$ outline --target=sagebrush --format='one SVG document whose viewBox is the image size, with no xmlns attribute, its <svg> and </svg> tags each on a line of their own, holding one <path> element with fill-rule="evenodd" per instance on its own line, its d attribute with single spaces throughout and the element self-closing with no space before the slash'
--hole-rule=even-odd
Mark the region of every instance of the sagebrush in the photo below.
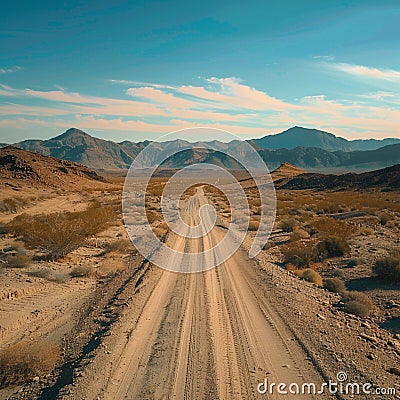
<svg viewBox="0 0 400 400">
<path fill-rule="evenodd" d="M 15 218 L 9 223 L 8 227 L 11 232 L 20 237 L 27 247 L 37 250 L 45 254 L 47 258 L 54 260 L 63 256 L 81 246 L 87 238 L 105 229 L 111 221 L 115 221 L 117 217 L 117 212 L 114 206 L 102 206 L 99 204 L 94 204 L 85 211 L 44 214 L 31 216 L 32 215 L 23 214 Z"/>
</svg>

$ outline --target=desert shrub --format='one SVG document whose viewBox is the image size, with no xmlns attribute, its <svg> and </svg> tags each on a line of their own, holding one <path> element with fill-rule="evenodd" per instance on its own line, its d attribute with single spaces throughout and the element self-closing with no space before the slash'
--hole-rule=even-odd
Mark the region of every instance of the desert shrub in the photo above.
<svg viewBox="0 0 400 400">
<path fill-rule="evenodd" d="M 371 309 L 365 304 L 358 301 L 353 300 L 346 303 L 344 308 L 345 312 L 364 318 L 368 316 L 371 312 Z"/>
<path fill-rule="evenodd" d="M 341 237 L 346 239 L 350 237 L 355 233 L 356 229 L 354 226 L 344 221 L 338 220 L 333 218 L 326 217 L 320 218 L 316 220 L 313 224 L 314 228 L 323 236 L 334 236 Z"/>
<path fill-rule="evenodd" d="M 80 277 L 85 277 L 90 276 L 93 272 L 93 267 L 89 265 L 82 265 L 74 267 L 71 271 L 69 275 L 73 278 Z"/>
<path fill-rule="evenodd" d="M 18 202 L 13 198 L 7 198 L 1 201 L 0 202 L 0 211 L 3 212 L 16 212 L 18 208 Z"/>
<path fill-rule="evenodd" d="M 365 227 L 361 229 L 360 232 L 362 236 L 370 236 L 374 234 L 374 229 L 373 229 L 370 227 Z"/>
<path fill-rule="evenodd" d="M 285 264 L 289 263 L 293 265 L 297 268 L 301 268 L 306 267 L 315 260 L 316 253 L 315 250 L 315 246 L 310 242 L 304 243 L 306 242 L 296 241 L 298 242 L 293 242 L 283 247 L 282 250 L 284 257 Z"/>
<path fill-rule="evenodd" d="M 54 271 L 49 277 L 48 279 L 53 282 L 60 283 L 66 283 L 70 279 L 70 275 L 64 271 Z"/>
<path fill-rule="evenodd" d="M 345 303 L 344 311 L 361 317 L 367 317 L 371 312 L 373 308 L 373 304 L 369 297 L 363 293 L 355 291 L 350 291 L 348 292 L 344 292 L 342 296 Z"/>
<path fill-rule="evenodd" d="M 337 277 L 333 277 L 335 278 L 328 278 L 324 280 L 324 287 L 330 291 L 336 293 L 343 293 L 345 290 L 345 282 L 341 279 Z"/>
<path fill-rule="evenodd" d="M 70 275 L 67 272 L 63 271 L 51 271 L 53 270 L 46 268 L 48 269 L 44 269 L 29 271 L 28 274 L 30 276 L 45 279 L 52 282 L 61 283 L 65 283 L 70 279 Z"/>
<path fill-rule="evenodd" d="M 285 219 L 281 221 L 280 220 L 279 227 L 285 232 L 293 232 L 294 227 L 296 226 L 297 222 L 295 219 L 291 218 L 292 219 Z"/>
<path fill-rule="evenodd" d="M 396 282 L 400 282 L 400 256 L 389 256 L 377 260 L 373 266 L 373 272 L 380 278 L 389 281 Z"/>
<path fill-rule="evenodd" d="M 250 231 L 257 231 L 259 227 L 260 223 L 259 221 L 250 220 L 249 222 L 248 229 Z"/>
<path fill-rule="evenodd" d="M 39 269 L 37 270 L 29 271 L 27 274 L 30 276 L 44 279 L 48 279 L 49 278 L 51 274 L 51 270 L 49 269 Z"/>
<path fill-rule="evenodd" d="M 333 276 L 338 278 L 342 278 L 344 277 L 344 273 L 343 273 L 342 269 L 339 268 L 335 268 L 332 272 L 332 274 Z"/>
<path fill-rule="evenodd" d="M 99 204 L 95 204 L 84 211 L 46 214 L 32 216 L 25 214 L 15 217 L 9 224 L 9 228 L 11 232 L 20 237 L 27 247 L 37 249 L 45 254 L 50 259 L 55 260 L 69 253 L 82 245 L 88 237 L 103 230 L 108 226 L 110 222 L 116 219 L 116 209 L 110 206 L 102 206 Z"/>
<path fill-rule="evenodd" d="M 343 256 L 350 251 L 350 247 L 346 240 L 340 237 L 331 236 L 325 239 L 318 243 L 316 249 L 318 259 L 321 260 L 328 258 L 339 257 Z"/>
<path fill-rule="evenodd" d="M 319 286 L 322 286 L 323 283 L 321 275 L 316 271 L 312 269 L 305 269 L 302 273 L 302 278 L 309 282 L 311 282 Z"/>
<path fill-rule="evenodd" d="M 126 253 L 134 251 L 135 249 L 131 241 L 126 239 L 120 239 L 112 242 L 107 243 L 105 252 L 113 252 Z"/>
<path fill-rule="evenodd" d="M 0 352 L 0 389 L 11 385 L 23 383 L 29 381 L 34 377 L 46 374 L 53 370 L 60 356 L 60 352 L 59 347 L 51 343 L 39 342 L 35 343 L 21 342 L 10 346 Z"/>
<path fill-rule="evenodd" d="M 301 235 L 297 232 L 292 232 L 292 233 L 289 238 L 290 243 L 291 242 L 295 242 L 300 240 L 301 239 Z"/>
<path fill-rule="evenodd" d="M 306 230 L 301 227 L 297 226 L 295 226 L 293 230 L 293 233 L 295 233 L 299 235 L 301 239 L 306 239 L 310 238 L 310 233 Z"/>
<path fill-rule="evenodd" d="M 16 253 L 18 254 L 10 254 L 6 256 L 6 266 L 10 267 L 11 268 L 22 268 L 27 267 L 29 266 L 31 262 L 31 258 L 29 255 L 25 254 L 20 254 Z"/>
<path fill-rule="evenodd" d="M 380 224 L 384 226 L 388 223 L 390 219 L 388 215 L 384 214 L 380 216 Z"/>
</svg>

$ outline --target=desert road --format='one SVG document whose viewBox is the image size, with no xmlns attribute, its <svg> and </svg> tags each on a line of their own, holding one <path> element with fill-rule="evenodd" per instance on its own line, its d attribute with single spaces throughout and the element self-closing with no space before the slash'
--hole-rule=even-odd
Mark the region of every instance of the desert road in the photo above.
<svg viewBox="0 0 400 400">
<path fill-rule="evenodd" d="M 260 287 L 253 261 L 249 260 L 244 250 L 240 249 L 224 263 L 206 272 L 185 274 L 163 270 L 123 350 L 115 361 L 113 371 L 101 398 L 109 400 L 130 399 L 191 399 L 195 400 L 206 399 L 236 400 L 241 399 L 330 398 L 320 395 L 314 396 L 309 394 L 302 396 L 278 394 L 276 389 L 272 394 L 260 394 L 256 387 L 267 378 L 269 382 L 297 383 L 312 382 L 320 386 L 322 380 L 280 318 L 270 306 L 267 297 Z M 214 247 L 224 236 L 224 229 L 215 227 L 201 238 L 187 238 L 170 233 L 167 244 L 180 252 L 200 252 Z M 188 199 L 182 213 L 184 221 L 190 226 L 199 225 L 199 208 L 208 202 L 201 187 L 196 194 Z M 178 257 L 172 262 L 179 263 Z"/>
</svg>

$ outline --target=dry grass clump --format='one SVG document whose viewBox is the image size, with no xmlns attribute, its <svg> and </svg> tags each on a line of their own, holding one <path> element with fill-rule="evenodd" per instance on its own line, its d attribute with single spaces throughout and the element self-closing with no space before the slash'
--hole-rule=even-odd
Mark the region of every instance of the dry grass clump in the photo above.
<svg viewBox="0 0 400 400">
<path fill-rule="evenodd" d="M 8 267 L 13 268 L 24 268 L 29 266 L 32 260 L 30 256 L 26 254 L 21 254 L 15 253 L 17 254 L 11 254 L 7 255 L 5 259 L 6 263 L 5 265 Z"/>
<path fill-rule="evenodd" d="M 360 230 L 360 234 L 363 236 L 369 236 L 374 235 L 375 232 L 373 228 L 369 227 L 362 227 Z"/>
<path fill-rule="evenodd" d="M 102 255 L 109 253 L 114 252 L 125 254 L 128 253 L 133 252 L 136 250 L 133 245 L 131 241 L 127 239 L 121 239 L 111 242 L 107 243 L 104 252 L 103 251 Z"/>
<path fill-rule="evenodd" d="M 316 256 L 316 252 L 314 243 L 310 242 L 296 241 L 284 246 L 281 250 L 283 254 L 285 264 L 290 264 L 299 269 L 302 268 L 307 267 L 314 261 Z"/>
<path fill-rule="evenodd" d="M 312 223 L 312 225 L 317 231 L 320 235 L 325 236 L 337 236 L 346 239 L 350 238 L 356 231 L 356 227 L 344 221 L 338 220 L 333 218 L 325 217 L 323 218 L 319 218 Z"/>
<path fill-rule="evenodd" d="M 285 232 L 293 232 L 294 228 L 297 224 L 297 222 L 295 219 L 291 218 L 292 219 L 284 219 L 279 222 L 279 227 Z"/>
<path fill-rule="evenodd" d="M 260 221 L 255 220 L 251 220 L 249 221 L 248 230 L 251 231 L 256 231 L 258 230 L 260 225 Z"/>
<path fill-rule="evenodd" d="M 298 226 L 295 226 L 292 233 L 289 238 L 290 241 L 292 242 L 297 241 L 302 239 L 306 239 L 310 238 L 310 234 L 304 229 Z"/>
<path fill-rule="evenodd" d="M 93 275 L 94 271 L 94 268 L 90 265 L 80 265 L 75 267 L 71 270 L 70 275 L 72 278 L 83 277 L 87 277 Z"/>
<path fill-rule="evenodd" d="M 342 278 L 337 277 L 333 277 L 335 278 L 328 278 L 324 279 L 324 287 L 330 291 L 336 293 L 342 293 L 346 291 L 345 283 Z"/>
<path fill-rule="evenodd" d="M 380 217 L 380 224 L 384 226 L 390 221 L 390 217 L 386 214 L 382 214 Z"/>
<path fill-rule="evenodd" d="M 284 263 L 292 265 L 296 268 L 299 269 L 307 267 L 311 264 L 325 260 L 327 258 L 344 256 L 350 249 L 348 244 L 344 239 L 335 237 L 327 238 L 315 245 L 315 242 L 311 240 L 305 241 L 295 237 L 296 238 L 291 238 L 290 243 L 282 247 L 281 251 L 284 257 Z"/>
<path fill-rule="evenodd" d="M 89 236 L 93 235 L 103 230 L 109 225 L 111 221 L 115 221 L 117 214 L 115 208 L 110 206 L 102 206 L 96 203 L 84 211 L 46 214 L 32 216 L 25 214 L 15 217 L 9 224 L 9 230 L 16 235 L 21 237 L 22 240 L 28 248 L 33 248 L 45 253 L 46 257 L 52 260 L 58 259 L 81 246 Z"/>
<path fill-rule="evenodd" d="M 48 268 L 44 269 L 40 269 L 27 272 L 29 276 L 35 277 L 48 280 L 49 281 L 59 283 L 66 283 L 70 278 L 70 274 L 64 271 L 52 271 L 51 269 Z"/>
<path fill-rule="evenodd" d="M 373 272 L 380 278 L 387 281 L 394 282 L 400 282 L 400 255 L 390 256 L 378 259 L 373 266 Z"/>
<path fill-rule="evenodd" d="M 316 256 L 318 260 L 323 260 L 327 258 L 342 257 L 350 251 L 350 247 L 346 240 L 340 237 L 333 236 L 325 239 L 317 244 L 316 251 Z"/>
<path fill-rule="evenodd" d="M 26 342 L 21 342 L 10 346 L 0 352 L 0 389 L 12 385 L 27 382 L 36 376 L 40 376 L 48 373 L 53 370 L 60 356 L 60 349 L 55 345 L 51 343 L 43 342 L 30 343 Z"/>
<path fill-rule="evenodd" d="M 302 273 L 302 275 L 301 275 L 303 279 L 309 282 L 311 282 L 319 286 L 322 286 L 323 282 L 321 275 L 316 271 L 312 269 L 305 269 Z"/>
<path fill-rule="evenodd" d="M 364 318 L 368 316 L 372 312 L 373 308 L 373 304 L 369 298 L 364 293 L 353 291 L 343 293 L 343 301 L 345 302 L 344 311 L 351 314 Z"/>
<path fill-rule="evenodd" d="M 29 197 L 18 197 L 6 198 L 0 201 L 0 212 L 5 212 L 14 213 L 31 202 L 37 199 L 36 197 L 31 196 Z"/>
</svg>

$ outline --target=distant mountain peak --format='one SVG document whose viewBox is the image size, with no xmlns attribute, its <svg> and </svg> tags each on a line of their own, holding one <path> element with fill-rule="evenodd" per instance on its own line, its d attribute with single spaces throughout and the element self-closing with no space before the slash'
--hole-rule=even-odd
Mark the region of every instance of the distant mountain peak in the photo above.
<svg viewBox="0 0 400 400">
<path fill-rule="evenodd" d="M 294 165 L 287 162 L 284 162 L 277 168 L 271 173 L 273 180 L 292 178 L 298 175 L 306 173 L 306 171 Z"/>
<path fill-rule="evenodd" d="M 281 170 L 288 170 L 297 171 L 301 173 L 302 173 L 306 172 L 302 169 L 288 162 L 284 162 L 274 171 Z"/>
<path fill-rule="evenodd" d="M 78 137 L 92 138 L 92 136 L 85 132 L 77 128 L 75 128 L 73 127 L 68 129 L 63 133 L 51 139 L 54 140 L 61 140 L 72 137 Z"/>
</svg>

